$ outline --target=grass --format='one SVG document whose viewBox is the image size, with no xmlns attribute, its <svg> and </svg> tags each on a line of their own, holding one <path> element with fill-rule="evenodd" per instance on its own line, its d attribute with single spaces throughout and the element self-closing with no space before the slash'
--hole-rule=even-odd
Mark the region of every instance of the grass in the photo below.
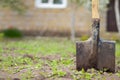
<svg viewBox="0 0 120 80">
<path fill-rule="evenodd" d="M 116 56 L 119 57 L 120 57 L 120 43 L 119 41 L 116 45 Z"/>
<path fill-rule="evenodd" d="M 11 49 L 14 53 L 27 54 L 34 54 L 34 55 L 39 53 L 40 54 L 44 55 L 47 54 L 57 54 L 55 53 L 59 54 L 74 53 L 75 53 L 75 44 L 70 41 L 71 40 L 63 39 L 59 39 L 55 38 L 57 39 L 54 39 L 50 38 L 52 39 L 46 38 L 41 38 L 37 39 L 29 39 L 17 40 L 19 41 L 15 40 L 6 40 L 3 42 L 2 40 L 0 43 L 1 44 L 0 47 L 0 53 L 11 53 Z"/>
<path fill-rule="evenodd" d="M 106 77 L 103 76 L 104 72 L 100 71 L 97 71 L 93 69 L 87 72 L 83 71 L 85 70 L 80 71 L 76 71 L 75 68 L 75 53 L 76 55 L 75 43 L 74 43 L 69 40 L 65 38 L 47 38 L 41 37 L 43 38 L 33 38 L 15 39 L 1 39 L 0 44 L 0 73 L 3 72 L 7 73 L 8 77 L 6 78 L 11 79 L 10 74 L 16 78 L 17 77 L 21 79 L 22 80 L 33 80 L 31 79 L 38 80 L 42 80 L 47 78 L 49 80 L 60 80 L 60 78 L 70 78 L 73 80 L 81 80 L 79 79 L 91 80 L 92 78 L 96 80 L 106 80 Z M 116 56 L 119 57 L 120 55 L 120 45 L 119 41 L 116 45 Z M 120 77 L 120 73 L 119 71 L 115 74 L 110 74 L 112 73 L 107 74 L 108 76 L 115 75 L 118 77 Z M 118 59 L 117 65 L 120 65 L 120 61 Z M 40 77 L 39 78 L 35 78 L 36 75 Z M 1 74 L 0 77 L 1 79 Z"/>
<path fill-rule="evenodd" d="M 10 40 L 10 39 L 8 40 L 0 41 L 0 53 L 11 53 L 12 50 L 13 53 L 26 54 L 34 54 L 34 55 L 39 53 L 40 54 L 44 55 L 49 54 L 63 54 L 63 55 L 67 53 L 67 54 L 71 53 L 75 54 L 76 53 L 75 49 L 76 51 L 75 47 L 75 43 L 74 43 L 67 39 L 60 39 L 56 38 L 52 39 L 48 38 L 31 39 L 27 38 L 28 39 L 16 40 Z M 117 43 L 116 44 L 116 56 L 120 56 L 120 42 L 119 42 Z"/>
</svg>

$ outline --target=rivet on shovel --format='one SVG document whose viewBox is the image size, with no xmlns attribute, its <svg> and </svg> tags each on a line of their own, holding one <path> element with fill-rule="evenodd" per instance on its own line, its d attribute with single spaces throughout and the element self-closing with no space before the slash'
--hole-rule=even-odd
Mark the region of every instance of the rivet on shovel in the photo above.
<svg viewBox="0 0 120 80">
<path fill-rule="evenodd" d="M 99 0 L 92 0 L 92 17 L 93 21 L 92 30 L 92 36 L 86 41 L 84 41 L 76 42 L 76 66 L 77 70 L 81 70 L 82 68 L 86 70 L 92 68 L 94 68 L 98 70 L 105 70 L 106 68 L 106 71 L 111 72 L 115 72 L 115 41 L 112 41 L 102 40 L 99 38 L 99 34 L 100 20 L 98 10 L 98 6 Z"/>
</svg>

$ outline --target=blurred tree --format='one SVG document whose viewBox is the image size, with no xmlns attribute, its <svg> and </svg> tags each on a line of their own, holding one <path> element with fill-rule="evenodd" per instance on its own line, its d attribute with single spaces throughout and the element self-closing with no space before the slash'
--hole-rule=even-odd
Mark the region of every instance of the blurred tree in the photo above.
<svg viewBox="0 0 120 80">
<path fill-rule="evenodd" d="M 115 8 L 114 6 L 115 9 L 116 21 L 119 34 L 120 36 L 120 11 L 119 7 L 120 5 L 120 1 L 119 3 L 120 0 L 116 0 L 115 1 Z"/>
<path fill-rule="evenodd" d="M 88 9 L 89 10 L 91 10 L 91 4 L 92 0 L 71 0 L 71 6 L 73 10 L 72 9 L 71 16 L 71 39 L 74 43 L 75 39 L 75 13 L 77 9 L 81 6 L 82 6 Z M 100 7 L 99 5 L 100 9 L 101 10 L 105 10 L 106 8 L 105 9 L 106 6 L 109 2 L 109 0 L 99 0 L 100 2 Z"/>
<path fill-rule="evenodd" d="M 19 13 L 19 14 L 23 14 L 26 10 L 27 7 L 25 5 L 23 1 L 24 0 L 0 0 L 0 7 L 4 8 L 8 8 Z"/>
<path fill-rule="evenodd" d="M 75 11 L 76 11 L 78 7 L 83 6 L 88 9 L 91 10 L 91 4 L 92 0 L 71 0 L 71 5 L 73 9 L 74 10 L 70 13 L 72 13 L 71 16 L 71 37 L 72 41 L 75 41 Z M 120 0 L 115 0 L 115 8 L 114 6 L 115 10 L 117 24 L 118 30 L 120 35 L 120 15 L 119 2 Z M 107 7 L 106 7 L 110 0 L 99 0 L 99 9 L 103 11 L 107 9 Z"/>
<path fill-rule="evenodd" d="M 89 9 L 91 9 L 91 6 L 90 8 L 92 0 L 71 0 L 71 4 L 76 4 L 77 7 L 83 6 Z M 99 5 L 100 3 L 99 8 L 102 10 L 106 9 L 106 6 L 109 2 L 109 0 L 99 0 Z"/>
</svg>

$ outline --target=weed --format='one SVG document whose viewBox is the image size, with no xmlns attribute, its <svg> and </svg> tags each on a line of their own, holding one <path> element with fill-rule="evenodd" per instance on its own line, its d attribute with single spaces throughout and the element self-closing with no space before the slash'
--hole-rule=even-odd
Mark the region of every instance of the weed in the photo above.
<svg viewBox="0 0 120 80">
<path fill-rule="evenodd" d="M 88 35 L 85 35 L 80 38 L 83 42 L 84 41 L 86 40 L 90 37 Z"/>
<path fill-rule="evenodd" d="M 90 71 L 85 72 L 83 68 L 81 71 L 76 71 L 75 68 L 75 60 L 73 56 L 76 52 L 75 51 L 75 44 L 70 41 L 66 39 L 62 39 L 46 38 L 33 39 L 25 38 L 26 39 L 18 40 L 9 40 L 0 41 L 0 71 L 4 71 L 12 75 L 13 74 L 20 74 L 21 80 L 30 80 L 34 77 L 33 72 L 33 70 L 41 71 L 37 73 L 42 77 L 43 77 L 42 80 L 44 79 L 53 80 L 56 78 L 62 78 L 69 77 L 74 79 L 75 80 L 89 80 L 93 79 L 98 80 L 105 80 L 106 78 L 102 76 L 105 73 L 102 71 L 97 71 L 93 69 L 90 69 Z M 116 50 L 117 55 L 119 58 L 120 52 L 120 43 L 117 43 Z M 44 56 L 49 55 L 50 55 L 54 56 L 53 54 L 59 55 L 62 57 L 60 58 L 53 57 L 51 59 L 50 56 L 48 56 L 44 58 Z M 119 66 L 120 65 L 120 61 L 117 57 L 117 66 Z M 120 76 L 120 72 L 117 72 L 116 74 L 119 78 Z M 67 67 L 69 71 L 70 69 L 70 72 L 66 70 Z M 107 69 L 104 69 L 104 71 L 107 71 Z M 72 58 L 71 56 L 72 54 Z"/>
<path fill-rule="evenodd" d="M 62 64 L 66 66 L 68 66 L 73 63 L 74 65 L 74 63 L 73 59 L 67 59 L 61 58 L 59 62 L 61 63 L 59 64 Z"/>
<path fill-rule="evenodd" d="M 23 36 L 22 33 L 22 32 L 15 28 L 11 28 L 3 31 L 4 35 L 4 37 L 13 38 L 21 38 Z"/>
<path fill-rule="evenodd" d="M 4 33 L 1 32 L 0 35 L 0 40 L 2 40 L 4 36 Z"/>
<path fill-rule="evenodd" d="M 119 57 L 120 55 L 120 43 L 117 43 L 116 46 L 116 56 Z"/>
<path fill-rule="evenodd" d="M 60 63 L 56 60 L 53 60 L 47 64 L 51 67 L 52 73 L 49 77 L 51 76 L 55 76 L 55 75 L 59 77 L 62 77 L 66 75 L 66 72 L 62 70 L 60 70 L 58 66 L 59 66 Z"/>
<path fill-rule="evenodd" d="M 116 74 L 119 78 L 120 76 L 120 72 L 117 72 Z"/>
<path fill-rule="evenodd" d="M 76 74 L 72 75 L 74 80 L 81 80 L 79 79 L 91 80 L 93 78 L 94 74 L 83 71 L 85 70 L 83 68 L 81 71 L 77 71 L 73 72 Z"/>
<path fill-rule="evenodd" d="M 31 78 L 35 78 L 34 77 L 31 70 L 26 70 L 28 71 L 22 74 L 21 75 L 22 80 L 30 80 Z"/>
<path fill-rule="evenodd" d="M 64 77 L 66 74 L 67 73 L 61 70 L 56 69 L 57 70 L 53 69 L 55 70 L 52 70 L 52 75 L 50 76 L 53 76 Z"/>
</svg>

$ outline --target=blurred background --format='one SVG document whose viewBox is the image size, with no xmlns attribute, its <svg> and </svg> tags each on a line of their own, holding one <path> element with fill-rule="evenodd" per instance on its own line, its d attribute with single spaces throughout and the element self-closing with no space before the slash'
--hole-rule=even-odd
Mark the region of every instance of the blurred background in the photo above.
<svg viewBox="0 0 120 80">
<path fill-rule="evenodd" d="M 75 41 L 75 37 L 89 37 L 91 32 L 92 26 L 91 28 L 92 23 L 91 12 L 91 0 L 0 0 L 0 31 L 2 32 L 1 35 L 8 35 L 6 34 L 12 35 L 11 31 L 13 32 L 13 36 L 18 34 L 19 37 L 20 35 L 20 31 L 23 36 L 52 36 L 63 37 L 67 37 Z M 120 27 L 120 13 L 119 15 L 120 9 L 120 1 L 118 0 L 100 0 L 100 11 L 101 27 L 101 35 L 103 38 L 114 39 L 119 39 Z"/>
<path fill-rule="evenodd" d="M 101 38 L 103 38 L 107 40 L 111 40 L 116 41 L 116 53 L 115 51 L 116 59 L 116 72 L 118 73 L 113 74 L 105 73 L 105 74 L 100 71 L 99 73 L 96 71 L 90 71 L 90 73 L 85 73 L 82 69 L 82 74 L 78 72 L 77 73 L 75 68 L 76 64 L 76 48 L 75 41 L 83 41 L 88 39 L 91 35 L 92 27 L 92 23 L 91 4 L 92 0 L 0 0 L 0 80 L 46 80 L 78 80 L 82 78 L 85 80 L 101 80 L 102 75 L 103 76 L 103 80 L 106 79 L 105 76 L 106 74 L 109 79 L 120 80 L 120 4 L 120 0 L 99 0 L 99 5 L 100 21 L 101 19 L 100 26 L 100 34 Z M 115 76 L 119 77 L 119 78 L 113 77 Z"/>
</svg>

